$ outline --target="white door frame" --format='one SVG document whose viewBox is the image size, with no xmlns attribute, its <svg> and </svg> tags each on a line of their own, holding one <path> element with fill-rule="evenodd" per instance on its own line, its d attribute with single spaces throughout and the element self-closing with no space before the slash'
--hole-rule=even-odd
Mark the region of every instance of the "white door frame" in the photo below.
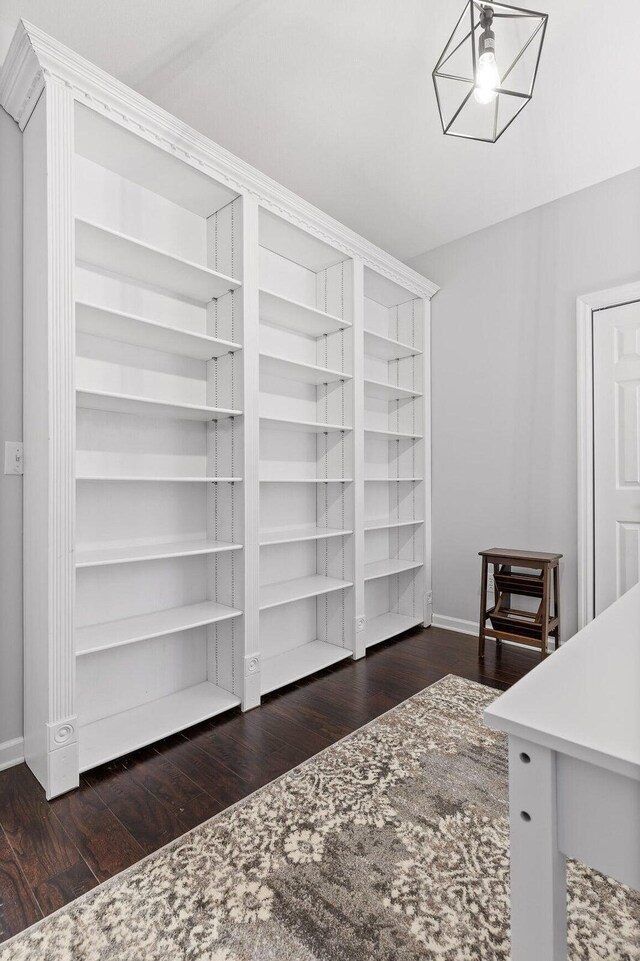
<svg viewBox="0 0 640 961">
<path fill-rule="evenodd" d="M 582 629 L 594 616 L 594 519 L 594 449 L 593 398 L 593 325 L 600 310 L 640 300 L 640 281 L 587 294 L 577 298 L 577 367 L 578 453 L 578 630 Z"/>
</svg>

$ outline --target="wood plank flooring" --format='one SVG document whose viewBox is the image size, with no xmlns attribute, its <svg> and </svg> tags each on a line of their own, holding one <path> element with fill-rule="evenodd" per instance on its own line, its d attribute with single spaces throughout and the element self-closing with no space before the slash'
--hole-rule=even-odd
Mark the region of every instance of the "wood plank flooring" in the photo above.
<svg viewBox="0 0 640 961">
<path fill-rule="evenodd" d="M 501 653 L 489 642 L 484 663 L 477 659 L 475 638 L 433 628 L 415 630 L 376 647 L 362 661 L 347 661 L 265 698 L 260 708 L 243 715 L 239 710 L 198 726 L 83 775 L 79 789 L 49 803 L 35 778 L 24 764 L 0 772 L 0 941 L 8 938 L 212 816 L 450 672 L 504 690 L 539 662 L 538 654 L 503 645 Z"/>
</svg>

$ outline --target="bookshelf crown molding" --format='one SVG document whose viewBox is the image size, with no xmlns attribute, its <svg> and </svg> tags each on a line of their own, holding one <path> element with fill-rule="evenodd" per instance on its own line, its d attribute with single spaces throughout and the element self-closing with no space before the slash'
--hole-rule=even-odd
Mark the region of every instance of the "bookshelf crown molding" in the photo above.
<svg viewBox="0 0 640 961">
<path fill-rule="evenodd" d="M 24 131 L 44 85 L 51 83 L 62 83 L 73 91 L 74 97 L 118 123 L 244 195 L 253 195 L 261 205 L 337 248 L 348 256 L 361 259 L 364 264 L 418 296 L 430 298 L 439 290 L 438 286 L 268 177 L 63 45 L 29 22 L 21 19 L 0 74 L 0 103 Z"/>
<path fill-rule="evenodd" d="M 42 66 L 30 38 L 26 23 L 22 20 L 16 30 L 0 72 L 0 104 L 19 125 L 23 131 L 43 88 L 44 79 Z"/>
</svg>

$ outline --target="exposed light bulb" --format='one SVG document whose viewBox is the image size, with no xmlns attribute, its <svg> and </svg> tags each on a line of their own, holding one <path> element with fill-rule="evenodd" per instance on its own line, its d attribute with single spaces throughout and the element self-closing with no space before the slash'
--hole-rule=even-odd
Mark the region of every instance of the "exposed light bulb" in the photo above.
<svg viewBox="0 0 640 961">
<path fill-rule="evenodd" d="M 478 60 L 475 79 L 474 98 L 479 104 L 488 104 L 494 101 L 497 95 L 496 89 L 500 86 L 500 78 L 495 58 L 495 35 L 492 29 L 492 25 L 494 14 L 493 8 L 486 6 L 481 9 L 480 25 L 483 29 L 478 41 Z"/>
<path fill-rule="evenodd" d="M 494 101 L 497 95 L 496 89 L 500 84 L 500 78 L 494 56 L 492 52 L 490 55 L 485 54 L 483 58 L 479 60 L 476 72 L 474 95 L 475 100 L 481 104 L 488 104 Z"/>
</svg>

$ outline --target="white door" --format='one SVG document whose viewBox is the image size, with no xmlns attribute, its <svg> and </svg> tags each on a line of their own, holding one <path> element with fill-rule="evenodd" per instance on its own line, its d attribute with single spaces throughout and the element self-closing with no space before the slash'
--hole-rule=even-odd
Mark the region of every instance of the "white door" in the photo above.
<svg viewBox="0 0 640 961">
<path fill-rule="evenodd" d="M 593 315 L 594 364 L 593 369 L 594 399 L 594 564 L 595 614 L 598 614 L 640 580 L 640 301 L 595 311 Z"/>
</svg>

